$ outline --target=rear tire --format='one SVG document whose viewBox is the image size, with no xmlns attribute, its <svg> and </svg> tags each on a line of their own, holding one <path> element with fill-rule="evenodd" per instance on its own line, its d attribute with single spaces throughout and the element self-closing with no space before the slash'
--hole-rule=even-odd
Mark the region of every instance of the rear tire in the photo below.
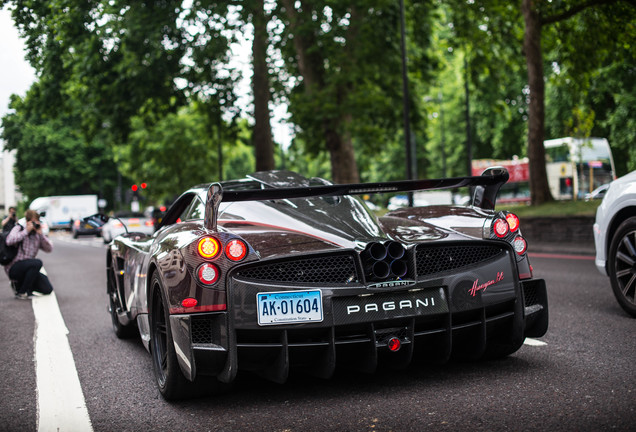
<svg viewBox="0 0 636 432">
<path fill-rule="evenodd" d="M 168 309 L 163 299 L 161 283 L 158 276 L 154 273 L 151 284 L 151 293 L 150 328 L 151 336 L 150 347 L 153 363 L 153 367 L 158 388 L 162 396 L 167 400 L 179 400 L 196 393 L 197 387 L 195 383 L 189 381 L 183 376 L 178 363 L 170 326 Z"/>
<path fill-rule="evenodd" d="M 631 217 L 623 222 L 618 228 L 613 237 L 609 248 L 608 265 L 608 272 L 614 294 L 620 306 L 631 316 L 636 317 L 636 217 Z"/>
<path fill-rule="evenodd" d="M 123 325 L 119 320 L 117 311 L 119 302 L 117 293 L 117 289 L 115 281 L 115 276 L 110 269 L 107 276 L 109 304 L 109 309 L 113 330 L 118 339 L 127 339 L 137 335 L 137 329 L 134 323 Z"/>
<path fill-rule="evenodd" d="M 219 382 L 216 377 L 208 376 L 198 376 L 193 383 L 184 377 L 179 366 L 169 321 L 169 312 L 162 294 L 163 290 L 159 276 L 155 273 L 151 279 L 150 322 L 150 350 L 153 362 L 153 367 L 158 388 L 162 396 L 169 401 L 219 394 L 230 388 L 229 384 Z"/>
</svg>

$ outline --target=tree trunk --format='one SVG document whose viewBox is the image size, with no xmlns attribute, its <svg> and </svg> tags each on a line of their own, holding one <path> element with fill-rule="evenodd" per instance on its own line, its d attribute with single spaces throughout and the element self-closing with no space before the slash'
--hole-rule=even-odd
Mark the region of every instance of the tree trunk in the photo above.
<svg viewBox="0 0 636 432">
<path fill-rule="evenodd" d="M 322 124 L 325 141 L 325 146 L 330 155 L 332 179 L 334 183 L 359 183 L 359 176 L 352 140 L 348 132 L 341 133 L 343 123 L 347 125 L 351 120 L 350 115 L 345 115 L 344 118 L 327 118 Z M 285 7 L 287 16 L 290 22 L 290 30 L 294 35 L 293 41 L 300 73 L 303 77 L 304 89 L 309 96 L 324 89 L 324 71 L 322 67 L 324 60 L 318 50 L 312 50 L 312 39 L 298 31 L 298 24 L 301 18 L 294 6 L 295 0 L 281 0 Z M 346 94 L 343 87 L 338 93 L 338 105 Z M 353 21 L 349 29 L 356 29 Z M 352 13 L 352 22 L 357 14 Z"/>
<path fill-rule="evenodd" d="M 543 60 L 541 48 L 541 25 L 540 17 L 534 8 L 533 0 L 522 0 L 522 8 L 525 24 L 523 47 L 526 58 L 530 97 L 528 117 L 528 152 L 530 176 L 530 189 L 532 206 L 553 200 L 549 187 L 545 163 L 544 134 L 545 112 L 544 108 L 545 100 L 545 89 L 543 67 Z"/>
<path fill-rule="evenodd" d="M 360 180 L 351 137 L 349 133 L 341 134 L 335 132 L 332 128 L 334 121 L 329 122 L 325 122 L 325 135 L 326 145 L 329 152 L 332 169 L 332 179 L 334 183 L 342 184 L 359 183 Z M 345 124 L 351 121 L 350 116 L 344 119 Z"/>
<path fill-rule="evenodd" d="M 254 115 L 255 123 L 252 138 L 255 151 L 256 171 L 271 170 L 275 169 L 274 150 L 271 127 L 269 106 L 270 96 L 269 79 L 266 53 L 268 42 L 267 27 L 267 20 L 264 10 L 264 0 L 255 0 L 254 5 L 253 15 L 254 37 L 252 50 L 253 58 L 253 78 L 252 82 L 254 98 Z"/>
</svg>

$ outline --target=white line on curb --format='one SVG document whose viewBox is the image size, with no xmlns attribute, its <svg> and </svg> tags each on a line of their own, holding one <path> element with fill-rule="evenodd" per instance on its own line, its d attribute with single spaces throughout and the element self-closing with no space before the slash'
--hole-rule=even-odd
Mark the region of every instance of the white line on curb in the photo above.
<svg viewBox="0 0 636 432">
<path fill-rule="evenodd" d="M 38 408 L 38 432 L 56 431 L 63 432 L 85 431 L 89 432 L 93 431 L 82 390 L 67 336 L 68 332 L 59 308 L 54 291 L 51 295 L 33 297 L 32 302 L 35 318 L 36 327 L 34 337 Z"/>
</svg>

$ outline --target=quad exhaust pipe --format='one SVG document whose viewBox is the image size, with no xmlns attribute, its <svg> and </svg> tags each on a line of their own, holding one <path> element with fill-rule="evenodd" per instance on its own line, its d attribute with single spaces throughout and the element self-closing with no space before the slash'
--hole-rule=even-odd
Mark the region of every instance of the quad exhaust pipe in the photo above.
<svg viewBox="0 0 636 432">
<path fill-rule="evenodd" d="M 383 280 L 392 277 L 402 278 L 408 273 L 408 266 L 405 258 L 406 248 L 401 244 L 394 241 L 388 241 L 384 243 L 374 242 L 367 244 L 366 248 L 362 251 L 361 256 L 363 262 L 366 275 L 371 280 Z"/>
</svg>

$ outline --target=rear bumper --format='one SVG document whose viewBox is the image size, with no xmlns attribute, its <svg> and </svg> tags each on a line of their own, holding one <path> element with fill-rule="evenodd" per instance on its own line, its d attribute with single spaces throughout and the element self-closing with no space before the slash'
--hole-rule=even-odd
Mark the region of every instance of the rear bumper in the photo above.
<svg viewBox="0 0 636 432">
<path fill-rule="evenodd" d="M 543 279 L 518 280 L 511 257 L 506 255 L 463 272 L 415 282 L 413 286 L 370 292 L 368 287 L 321 287 L 324 315 L 323 321 L 314 323 L 259 326 L 256 319 L 256 297 L 259 292 L 307 289 L 307 286 L 271 285 L 235 279 L 228 285 L 228 311 L 200 314 L 171 316 L 171 328 L 181 367 L 186 377 L 192 380 L 198 375 L 213 375 L 223 382 L 232 382 L 239 368 L 254 371 L 275 382 L 285 382 L 291 368 L 301 368 L 319 377 L 331 377 L 337 364 L 349 366 L 370 373 L 385 362 L 399 368 L 413 362 L 429 362 L 442 363 L 454 358 L 473 359 L 512 353 L 522 346 L 525 337 L 542 337 L 548 328 L 548 304 L 546 286 Z M 413 290 L 422 293 L 418 311 L 408 307 L 401 311 L 392 306 L 391 313 L 383 316 L 344 314 L 340 303 L 352 301 L 396 305 Z M 400 349 L 394 352 L 388 349 L 388 341 L 394 338 L 400 340 Z"/>
</svg>

